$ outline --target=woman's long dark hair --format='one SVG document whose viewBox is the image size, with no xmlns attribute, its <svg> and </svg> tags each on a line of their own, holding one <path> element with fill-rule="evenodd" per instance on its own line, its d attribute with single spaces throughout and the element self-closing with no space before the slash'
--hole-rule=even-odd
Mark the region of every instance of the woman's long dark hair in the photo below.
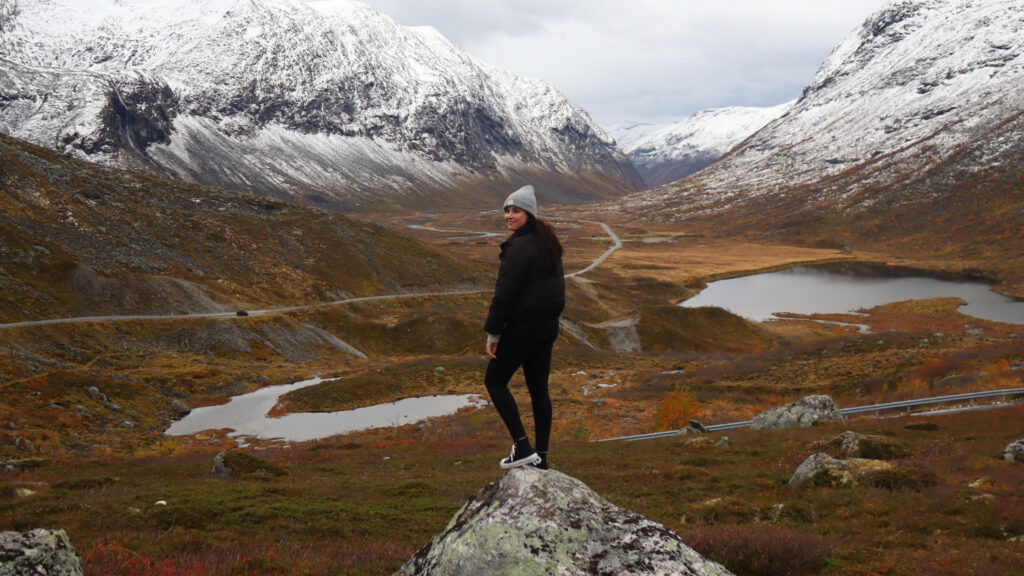
<svg viewBox="0 0 1024 576">
<path fill-rule="evenodd" d="M 528 218 L 527 226 L 532 226 L 539 241 L 539 245 L 543 256 L 546 260 L 545 264 L 549 270 L 560 272 L 562 270 L 561 259 L 564 251 L 562 246 L 553 227 L 545 221 L 535 217 L 527 212 Z"/>
</svg>

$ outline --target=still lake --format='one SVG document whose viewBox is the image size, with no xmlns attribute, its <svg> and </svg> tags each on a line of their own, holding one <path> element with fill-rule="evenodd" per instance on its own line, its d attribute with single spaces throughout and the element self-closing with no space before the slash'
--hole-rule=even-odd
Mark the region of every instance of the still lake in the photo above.
<svg viewBox="0 0 1024 576">
<path fill-rule="evenodd" d="M 294 413 L 272 418 L 267 415 L 283 394 L 323 382 L 319 377 L 290 384 L 265 387 L 250 393 L 233 397 L 227 404 L 197 408 L 183 418 L 173 423 L 165 432 L 170 435 L 185 435 L 213 429 L 233 429 L 231 435 L 243 446 L 248 436 L 266 440 L 278 439 L 297 442 L 313 440 L 365 429 L 405 425 L 429 418 L 453 414 L 463 407 L 483 405 L 487 403 L 476 395 L 445 395 L 411 398 L 352 410 L 322 413 Z"/>
<path fill-rule="evenodd" d="M 937 274 L 876 264 L 850 263 L 837 263 L 811 266 L 800 266 L 778 271 L 712 282 L 694 297 L 680 303 L 684 307 L 716 306 L 748 319 L 758 321 L 778 319 L 777 313 L 815 314 L 848 313 L 894 302 L 956 296 L 966 302 L 958 309 L 961 313 L 977 318 L 1024 325 L 1024 301 L 994 293 L 986 283 L 966 280 L 958 276 Z"/>
</svg>

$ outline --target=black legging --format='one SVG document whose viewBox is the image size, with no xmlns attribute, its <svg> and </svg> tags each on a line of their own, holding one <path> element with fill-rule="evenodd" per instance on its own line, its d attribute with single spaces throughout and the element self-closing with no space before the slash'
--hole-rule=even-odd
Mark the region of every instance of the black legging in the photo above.
<svg viewBox="0 0 1024 576">
<path fill-rule="evenodd" d="M 522 365 L 524 377 L 531 399 L 535 429 L 535 450 L 544 454 L 548 451 L 553 411 L 548 389 L 548 383 L 553 346 L 559 331 L 558 316 L 533 321 L 512 323 L 502 332 L 496 353 L 497 358 L 489 361 L 485 377 L 485 384 L 492 400 L 514 441 L 524 438 L 526 434 L 515 400 L 508 387 L 509 381 L 518 368 Z"/>
</svg>

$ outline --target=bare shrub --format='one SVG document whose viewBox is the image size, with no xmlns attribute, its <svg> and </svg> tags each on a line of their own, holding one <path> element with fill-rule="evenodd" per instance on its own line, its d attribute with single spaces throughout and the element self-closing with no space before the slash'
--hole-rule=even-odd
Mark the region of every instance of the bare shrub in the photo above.
<svg viewBox="0 0 1024 576">
<path fill-rule="evenodd" d="M 656 430 L 670 430 L 684 428 L 690 419 L 696 416 L 699 408 L 696 396 L 686 387 L 678 386 L 667 394 L 661 401 L 653 418 L 653 423 Z"/>
<path fill-rule="evenodd" d="M 900 491 L 909 491 L 918 492 L 926 488 L 937 486 L 939 482 L 939 477 L 935 472 L 922 468 L 910 466 L 898 466 L 888 470 L 879 471 L 872 474 L 865 480 L 865 484 L 872 487 L 885 489 L 893 492 Z"/>
<path fill-rule="evenodd" d="M 739 576 L 797 576 L 816 573 L 830 551 L 830 546 L 820 537 L 779 526 L 764 525 L 748 526 L 728 526 L 720 525 L 703 527 L 683 537 L 687 544 L 706 557 L 718 562 Z"/>
</svg>

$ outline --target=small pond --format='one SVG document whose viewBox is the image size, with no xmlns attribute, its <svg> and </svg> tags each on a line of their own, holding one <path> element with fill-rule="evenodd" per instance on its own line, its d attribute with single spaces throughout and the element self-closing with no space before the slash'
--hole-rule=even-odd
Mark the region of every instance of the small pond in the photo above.
<svg viewBox="0 0 1024 576">
<path fill-rule="evenodd" d="M 685 307 L 717 306 L 756 322 L 777 319 L 777 313 L 816 314 L 849 313 L 893 302 L 956 296 L 966 303 L 958 309 L 962 313 L 977 318 L 1024 325 L 1024 301 L 994 293 L 986 283 L 966 280 L 959 276 L 938 274 L 877 264 L 853 263 L 838 263 L 812 266 L 800 266 L 778 271 L 712 282 L 698 294 L 679 304 Z"/>
<path fill-rule="evenodd" d="M 242 444 L 247 436 L 265 440 L 278 439 L 295 442 L 314 440 L 365 429 L 405 425 L 429 418 L 453 414 L 463 407 L 483 405 L 487 402 L 476 395 L 444 395 L 412 398 L 352 410 L 324 413 L 295 413 L 273 418 L 266 416 L 283 394 L 323 382 L 319 377 L 291 384 L 266 387 L 251 393 L 234 397 L 227 404 L 196 408 L 184 418 L 173 423 L 165 433 L 172 435 L 185 435 L 212 429 L 233 429 L 232 435 Z"/>
</svg>

